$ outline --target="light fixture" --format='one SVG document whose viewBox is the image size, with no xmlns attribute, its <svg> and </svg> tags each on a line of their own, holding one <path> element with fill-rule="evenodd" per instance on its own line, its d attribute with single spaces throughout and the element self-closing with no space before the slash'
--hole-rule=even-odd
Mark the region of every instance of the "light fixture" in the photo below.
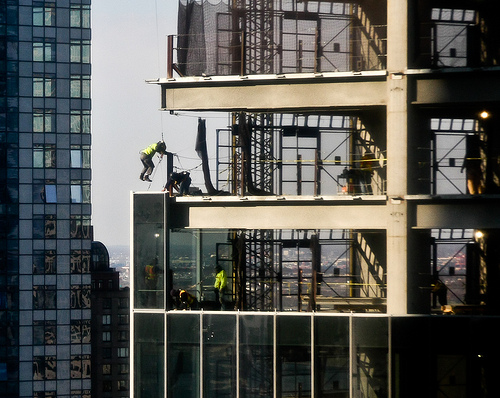
<svg viewBox="0 0 500 398">
<path fill-rule="evenodd" d="M 490 116 L 489 112 L 485 111 L 482 111 L 480 114 L 480 116 L 482 119 L 486 119 Z"/>
<path fill-rule="evenodd" d="M 483 237 L 484 235 L 482 231 L 477 230 L 474 235 L 476 239 L 479 239 Z"/>
</svg>

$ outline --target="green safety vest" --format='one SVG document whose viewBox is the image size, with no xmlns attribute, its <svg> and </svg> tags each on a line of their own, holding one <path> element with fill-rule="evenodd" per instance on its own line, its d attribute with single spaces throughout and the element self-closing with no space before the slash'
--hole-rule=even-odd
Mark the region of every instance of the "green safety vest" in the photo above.
<svg viewBox="0 0 500 398">
<path fill-rule="evenodd" d="M 214 287 L 220 290 L 224 290 L 226 288 L 227 284 L 227 278 L 225 270 L 221 270 L 216 276 Z"/>
<path fill-rule="evenodd" d="M 149 155 L 152 156 L 156 153 L 157 149 L 157 143 L 153 143 L 155 144 L 152 144 L 142 151 L 142 153 L 143 153 L 149 156 Z"/>
</svg>

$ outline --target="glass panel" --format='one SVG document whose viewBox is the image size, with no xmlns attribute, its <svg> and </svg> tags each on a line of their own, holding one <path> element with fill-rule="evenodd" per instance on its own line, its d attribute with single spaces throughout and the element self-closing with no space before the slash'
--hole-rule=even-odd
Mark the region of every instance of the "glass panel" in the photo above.
<svg viewBox="0 0 500 398">
<path fill-rule="evenodd" d="M 74 203 L 82 203 L 82 187 L 79 185 L 72 185 L 71 188 L 71 202 Z"/>
<path fill-rule="evenodd" d="M 181 396 L 184 398 L 195 398 L 199 397 L 200 387 L 200 319 L 199 315 L 183 314 L 169 314 L 167 319 L 168 337 L 168 397 L 174 398 Z"/>
<path fill-rule="evenodd" d="M 134 283 L 135 287 L 134 296 L 134 306 L 137 308 L 164 308 L 164 241 L 163 216 L 164 212 L 163 195 L 153 195 L 134 195 Z M 136 221 L 140 219 L 140 223 Z"/>
<path fill-rule="evenodd" d="M 45 202 L 48 203 L 57 203 L 57 192 L 56 185 L 45 185 Z"/>
<path fill-rule="evenodd" d="M 276 375 L 278 379 L 277 385 L 278 391 L 278 396 L 287 397 L 311 397 L 311 336 L 310 317 L 288 316 L 279 316 L 277 319 L 278 337 L 277 346 L 277 364 Z"/>
<path fill-rule="evenodd" d="M 134 363 L 134 397 L 139 398 L 164 398 L 164 339 L 165 335 L 164 328 L 164 318 L 162 314 L 135 314 Z"/>
<path fill-rule="evenodd" d="M 71 152 L 71 161 L 70 163 L 71 167 L 76 168 L 81 168 L 82 166 L 82 157 L 81 150 L 77 149 L 72 149 Z"/>
<path fill-rule="evenodd" d="M 90 124 L 91 120 L 90 115 L 90 111 L 82 111 L 81 121 L 81 125 L 82 133 L 89 134 L 90 132 Z"/>
<path fill-rule="evenodd" d="M 75 133 L 80 133 L 81 131 L 81 115 L 79 111 L 71 111 L 70 124 L 70 132 Z"/>
<path fill-rule="evenodd" d="M 217 315 L 203 315 L 203 398 L 236 397 L 236 328 L 235 315 Z"/>
<path fill-rule="evenodd" d="M 445 334 L 447 339 L 438 339 L 430 334 L 431 328 L 430 318 L 426 317 L 393 317 L 391 320 L 391 328 L 394 374 L 395 374 L 393 388 L 395 395 L 401 397 L 410 396 L 433 397 L 436 392 L 432 393 L 432 385 L 431 372 L 429 372 L 434 344 L 442 345 L 444 340 L 448 340 L 449 335 Z M 420 381 L 414 384 L 414 380 Z M 444 330 L 438 334 L 445 333 Z"/>
<path fill-rule="evenodd" d="M 354 360 L 355 365 L 352 370 L 353 386 L 352 396 L 355 398 L 374 397 L 380 398 L 388 396 L 388 318 L 353 318 L 353 347 L 355 359 Z"/>
<path fill-rule="evenodd" d="M 81 60 L 81 46 L 79 41 L 72 41 L 70 48 L 70 62 L 80 62 Z"/>
<path fill-rule="evenodd" d="M 91 166 L 91 153 L 90 149 L 83 149 L 83 158 L 82 167 L 85 168 L 90 168 Z"/>
<path fill-rule="evenodd" d="M 77 98 L 81 97 L 81 82 L 80 77 L 71 76 L 70 89 L 70 96 L 73 98 Z"/>
<path fill-rule="evenodd" d="M 221 304 L 216 295 L 214 286 L 216 274 L 215 270 L 217 264 L 225 270 L 227 278 L 227 286 L 220 297 L 226 308 L 232 308 L 232 255 L 232 248 L 227 230 L 205 230 L 201 232 L 196 230 L 172 230 L 169 235 L 169 265 L 171 280 L 169 286 L 176 291 L 183 288 L 196 297 L 204 309 L 221 309 Z"/>
<path fill-rule="evenodd" d="M 240 345 L 240 397 L 244 398 L 259 397 L 273 397 L 273 377 L 274 373 L 273 360 L 273 316 L 261 316 L 245 315 L 240 317 L 239 343 Z"/>
<path fill-rule="evenodd" d="M 33 61 L 38 62 L 44 61 L 43 50 L 44 44 L 39 42 L 34 42 L 33 45 Z"/>
<path fill-rule="evenodd" d="M 325 397 L 331 397 L 345 398 L 349 397 L 349 317 L 315 317 L 315 389 L 318 396 Z"/>
</svg>

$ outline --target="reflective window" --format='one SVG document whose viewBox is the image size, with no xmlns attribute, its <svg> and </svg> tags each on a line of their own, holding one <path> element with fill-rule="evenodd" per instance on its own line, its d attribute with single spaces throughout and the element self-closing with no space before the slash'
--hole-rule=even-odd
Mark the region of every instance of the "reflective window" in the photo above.
<svg viewBox="0 0 500 398">
<path fill-rule="evenodd" d="M 174 290 L 185 289 L 203 303 L 203 307 L 209 309 L 234 309 L 233 300 L 232 272 L 233 258 L 233 248 L 230 240 L 231 236 L 227 230 L 170 230 L 169 235 L 169 274 L 171 278 L 170 284 Z M 215 291 L 214 287 L 216 278 L 216 265 L 225 271 L 226 286 L 224 289 Z"/>
<path fill-rule="evenodd" d="M 78 238 L 85 239 L 90 237 L 90 216 L 72 215 L 70 218 L 70 238 Z"/>
<path fill-rule="evenodd" d="M 90 326 L 90 320 L 71 320 L 71 344 L 81 344 L 90 343 L 90 337 L 91 339 L 90 331 L 91 327 Z"/>
<path fill-rule="evenodd" d="M 33 97 L 55 97 L 56 91 L 56 81 L 55 77 L 47 75 L 41 76 L 33 76 Z"/>
<path fill-rule="evenodd" d="M 33 196 L 33 203 L 57 203 L 57 188 L 54 180 L 33 180 L 33 190 L 32 192 Z"/>
<path fill-rule="evenodd" d="M 135 314 L 134 329 L 135 342 L 134 343 L 134 356 L 133 360 L 134 372 L 134 398 L 164 398 L 164 375 L 165 371 L 164 366 L 164 338 L 165 334 L 164 325 L 164 316 L 161 314 Z"/>
<path fill-rule="evenodd" d="M 33 359 L 33 380 L 56 380 L 56 366 L 57 362 L 55 356 L 34 356 Z"/>
<path fill-rule="evenodd" d="M 134 281 L 135 285 L 134 294 L 134 304 L 136 308 L 163 308 L 164 304 L 164 241 L 163 218 L 164 210 L 163 195 L 144 195 L 134 198 L 134 218 L 141 221 L 134 223 L 134 264 L 135 268 L 134 273 Z"/>
<path fill-rule="evenodd" d="M 349 317 L 318 317 L 314 317 L 315 325 L 315 365 L 316 393 L 320 396 L 331 396 L 349 398 L 349 374 L 350 370 L 349 359 Z"/>
<path fill-rule="evenodd" d="M 90 355 L 84 355 L 83 356 L 77 355 L 72 355 L 70 365 L 70 377 L 73 379 L 85 379 L 90 378 L 91 373 L 90 362 Z"/>
<path fill-rule="evenodd" d="M 117 356 L 120 358 L 125 358 L 129 356 L 129 351 L 128 347 L 119 347 L 117 351 Z"/>
<path fill-rule="evenodd" d="M 74 203 L 83 203 L 82 185 L 76 185 L 73 180 L 72 182 L 71 189 L 71 202 Z"/>
<path fill-rule="evenodd" d="M 73 27 L 90 28 L 90 5 L 71 4 L 70 15 L 70 26 Z"/>
<path fill-rule="evenodd" d="M 34 39 L 33 46 L 33 61 L 38 62 L 54 62 L 56 59 L 56 46 L 55 42 L 54 42 L 47 38 L 48 39 Z"/>
<path fill-rule="evenodd" d="M 90 40 L 71 40 L 70 53 L 70 62 L 83 63 L 90 63 Z"/>
<path fill-rule="evenodd" d="M 352 370 L 353 386 L 353 396 L 357 397 L 363 395 L 363 391 L 373 391 L 377 397 L 388 396 L 388 368 L 387 364 L 388 352 L 388 318 L 359 318 L 355 317 L 353 320 L 353 339 L 352 344 L 355 350 L 354 367 Z"/>
<path fill-rule="evenodd" d="M 72 285 L 71 287 L 70 296 L 71 308 L 76 309 L 82 308 L 80 309 L 90 308 L 90 291 L 91 293 L 90 285 Z"/>
<path fill-rule="evenodd" d="M 78 110 L 72 110 L 70 118 L 70 133 L 79 133 L 90 134 L 90 111 L 82 110 L 84 111 Z"/>
<path fill-rule="evenodd" d="M 90 76 L 86 75 L 85 76 L 77 75 L 72 75 L 70 85 L 70 96 L 73 98 L 90 98 Z"/>
<path fill-rule="evenodd" d="M 33 345 L 51 345 L 56 344 L 56 333 L 57 329 L 55 321 L 33 321 Z"/>
<path fill-rule="evenodd" d="M 277 318 L 278 341 L 277 342 L 277 363 L 276 376 L 278 377 L 277 386 L 279 392 L 277 396 L 310 396 L 311 392 L 311 332 L 310 317 L 292 316 L 283 316 Z"/>
<path fill-rule="evenodd" d="M 33 26 L 55 26 L 55 16 L 56 10 L 55 3 L 51 2 L 33 2 Z"/>
<path fill-rule="evenodd" d="M 167 324 L 168 330 L 168 378 L 167 384 L 169 397 L 182 396 L 186 398 L 195 398 L 199 397 L 200 383 L 200 343 L 199 339 L 200 321 L 199 315 L 183 314 L 173 314 L 168 316 Z"/>
<path fill-rule="evenodd" d="M 33 132 L 55 132 L 56 113 L 54 109 L 35 109 L 33 112 Z M 40 144 L 36 146 L 41 146 Z"/>
<path fill-rule="evenodd" d="M 56 250 L 46 250 L 44 251 L 33 251 L 33 274 L 56 274 Z"/>
<path fill-rule="evenodd" d="M 111 341 L 111 332 L 107 331 L 106 332 L 102 332 L 102 340 L 103 342 L 107 342 Z"/>
<path fill-rule="evenodd" d="M 56 287 L 54 286 L 42 285 L 33 286 L 33 309 L 56 309 Z"/>
<path fill-rule="evenodd" d="M 91 252 L 88 250 L 71 250 L 70 255 L 70 271 L 72 274 L 89 273 L 90 271 L 90 262 Z"/>
<path fill-rule="evenodd" d="M 117 390 L 120 391 L 128 391 L 129 389 L 127 380 L 118 380 L 117 383 Z"/>
<path fill-rule="evenodd" d="M 56 149 L 55 145 L 49 144 L 35 144 L 33 148 L 33 167 L 38 168 L 56 168 Z"/>
<path fill-rule="evenodd" d="M 234 316 L 226 316 L 207 314 L 203 316 L 203 387 L 204 397 L 215 398 L 221 396 L 225 396 L 232 397 L 236 396 L 236 355 L 236 320 Z"/>
<path fill-rule="evenodd" d="M 274 370 L 273 359 L 273 316 L 261 316 L 245 315 L 240 317 L 239 341 L 240 347 L 240 397 L 250 398 L 253 397 L 273 397 Z"/>
<path fill-rule="evenodd" d="M 112 365 L 110 364 L 103 364 L 102 367 L 102 374 L 105 375 L 110 375 L 112 373 L 111 368 L 112 370 Z"/>
<path fill-rule="evenodd" d="M 111 323 L 111 315 L 107 314 L 106 314 L 102 316 L 102 324 L 105 325 L 110 325 Z"/>
<path fill-rule="evenodd" d="M 82 147 L 73 145 L 71 148 L 70 159 L 70 166 L 73 168 L 90 168 L 90 146 L 84 146 Z"/>
</svg>

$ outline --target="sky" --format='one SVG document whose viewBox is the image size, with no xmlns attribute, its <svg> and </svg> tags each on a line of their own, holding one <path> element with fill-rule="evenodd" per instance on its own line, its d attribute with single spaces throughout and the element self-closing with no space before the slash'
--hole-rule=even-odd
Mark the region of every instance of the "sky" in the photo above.
<svg viewBox="0 0 500 398">
<path fill-rule="evenodd" d="M 140 7 L 136 1 L 124 0 L 93 1 L 92 8 L 92 208 L 92 221 L 94 228 L 94 239 L 108 246 L 130 245 L 130 191 L 160 191 L 167 180 L 165 162 L 160 163 L 156 170 L 152 184 L 138 180 L 142 165 L 139 158 L 139 151 L 164 138 L 168 151 L 179 155 L 174 161 L 174 167 L 185 170 L 190 170 L 194 185 L 204 189 L 200 161 L 194 149 L 198 117 L 206 118 L 208 151 L 210 156 L 214 155 L 215 147 L 213 136 L 216 128 L 225 126 L 227 118 L 224 114 L 181 113 L 174 115 L 160 110 L 160 87 L 145 81 L 166 76 L 166 36 L 177 32 L 177 0 L 141 0 Z M 158 157 L 153 162 L 158 165 Z"/>
</svg>

